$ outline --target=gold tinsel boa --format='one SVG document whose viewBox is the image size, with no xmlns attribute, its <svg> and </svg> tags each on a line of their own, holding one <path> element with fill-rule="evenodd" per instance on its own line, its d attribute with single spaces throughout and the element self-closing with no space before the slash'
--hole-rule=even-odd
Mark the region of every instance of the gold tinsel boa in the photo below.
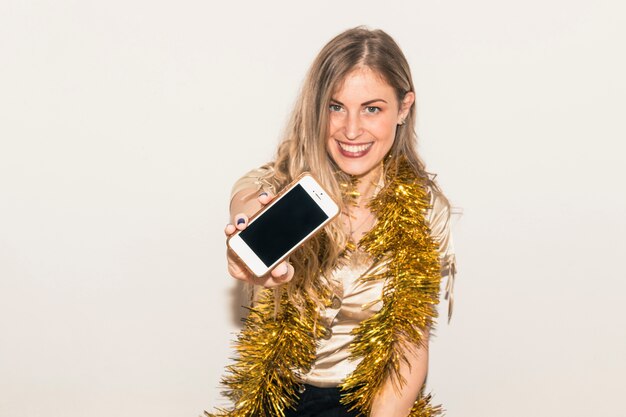
<svg viewBox="0 0 626 417">
<path fill-rule="evenodd" d="M 376 262 L 362 280 L 385 280 L 382 309 L 353 330 L 354 338 L 350 348 L 352 359 L 362 359 L 354 372 L 347 377 L 341 387 L 345 394 L 341 401 L 365 415 L 369 415 L 374 398 L 389 377 L 396 386 L 406 383 L 399 371 L 401 362 L 407 360 L 403 351 L 424 344 L 424 336 L 433 326 L 437 313 L 441 275 L 438 247 L 432 238 L 425 216 L 430 204 L 425 179 L 418 179 L 405 161 L 389 169 L 384 187 L 369 205 L 379 221 L 360 241 L 359 245 Z M 272 290 L 265 290 L 245 321 L 245 325 L 236 342 L 237 357 L 222 382 L 227 388 L 225 394 L 235 403 L 231 410 L 219 410 L 217 414 L 204 413 L 209 417 L 282 417 L 286 409 L 297 404 L 300 375 L 307 373 L 315 359 L 316 341 L 323 334 L 323 326 L 316 326 L 319 313 L 316 305 L 309 299 L 301 312 L 284 295 L 277 313 Z M 432 417 L 442 414 L 441 406 L 430 406 L 430 395 L 420 394 L 409 415 L 413 417 Z M 320 296 L 327 296 L 327 290 L 321 287 L 317 289 Z"/>
</svg>

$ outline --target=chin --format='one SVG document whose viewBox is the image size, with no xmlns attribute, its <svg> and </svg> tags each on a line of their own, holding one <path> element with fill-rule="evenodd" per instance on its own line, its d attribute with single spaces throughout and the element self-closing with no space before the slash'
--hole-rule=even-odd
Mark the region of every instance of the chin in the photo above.
<svg viewBox="0 0 626 417">
<path fill-rule="evenodd" d="M 360 177 L 365 175 L 369 173 L 375 169 L 379 165 L 377 164 L 370 166 L 353 166 L 342 164 L 337 164 L 340 170 L 346 174 L 351 176 Z"/>
</svg>

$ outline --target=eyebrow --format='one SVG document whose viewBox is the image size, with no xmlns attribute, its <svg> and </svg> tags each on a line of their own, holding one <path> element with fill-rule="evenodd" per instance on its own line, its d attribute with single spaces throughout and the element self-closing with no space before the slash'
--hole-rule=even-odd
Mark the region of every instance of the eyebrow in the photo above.
<svg viewBox="0 0 626 417">
<path fill-rule="evenodd" d="M 375 99 L 367 101 L 361 104 L 362 106 L 366 106 L 374 103 L 379 101 L 387 104 L 386 100 L 381 99 L 377 98 L 379 99 Z M 331 98 L 331 102 L 333 102 L 342 106 L 346 106 L 344 104 L 337 100 L 333 98 Z"/>
</svg>

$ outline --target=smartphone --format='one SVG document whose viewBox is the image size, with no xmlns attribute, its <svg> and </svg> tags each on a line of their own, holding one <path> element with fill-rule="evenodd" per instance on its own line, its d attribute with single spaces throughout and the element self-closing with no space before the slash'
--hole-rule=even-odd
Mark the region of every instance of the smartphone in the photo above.
<svg viewBox="0 0 626 417">
<path fill-rule="evenodd" d="M 282 191 L 263 209 L 251 218 L 246 229 L 237 232 L 228 239 L 228 245 L 250 270 L 255 275 L 260 277 L 266 274 L 291 253 L 339 214 L 339 207 L 312 175 L 308 173 L 304 173 Z"/>
</svg>

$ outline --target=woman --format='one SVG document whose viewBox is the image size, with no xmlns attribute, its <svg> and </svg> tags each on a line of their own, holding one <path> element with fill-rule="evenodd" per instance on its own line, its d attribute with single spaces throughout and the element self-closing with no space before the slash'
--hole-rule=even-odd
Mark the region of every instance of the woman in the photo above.
<svg viewBox="0 0 626 417">
<path fill-rule="evenodd" d="M 218 415 L 241 416 L 433 416 L 441 413 L 440 406 L 432 406 L 423 391 L 428 365 L 428 336 L 435 319 L 441 277 L 455 271 L 449 232 L 449 204 L 417 156 L 415 132 L 415 93 L 407 61 L 396 43 L 385 32 L 358 27 L 339 34 L 322 49 L 309 71 L 274 161 L 245 175 L 235 184 L 231 206 L 233 222 L 224 229 L 227 236 L 247 227 L 248 218 L 271 200 L 274 194 L 304 171 L 310 171 L 341 204 L 342 214 L 266 276 L 257 279 L 229 253 L 228 268 L 231 276 L 256 286 L 253 307 L 237 342 L 238 358 L 223 381 L 234 404 L 233 410 L 224 410 Z"/>
</svg>

